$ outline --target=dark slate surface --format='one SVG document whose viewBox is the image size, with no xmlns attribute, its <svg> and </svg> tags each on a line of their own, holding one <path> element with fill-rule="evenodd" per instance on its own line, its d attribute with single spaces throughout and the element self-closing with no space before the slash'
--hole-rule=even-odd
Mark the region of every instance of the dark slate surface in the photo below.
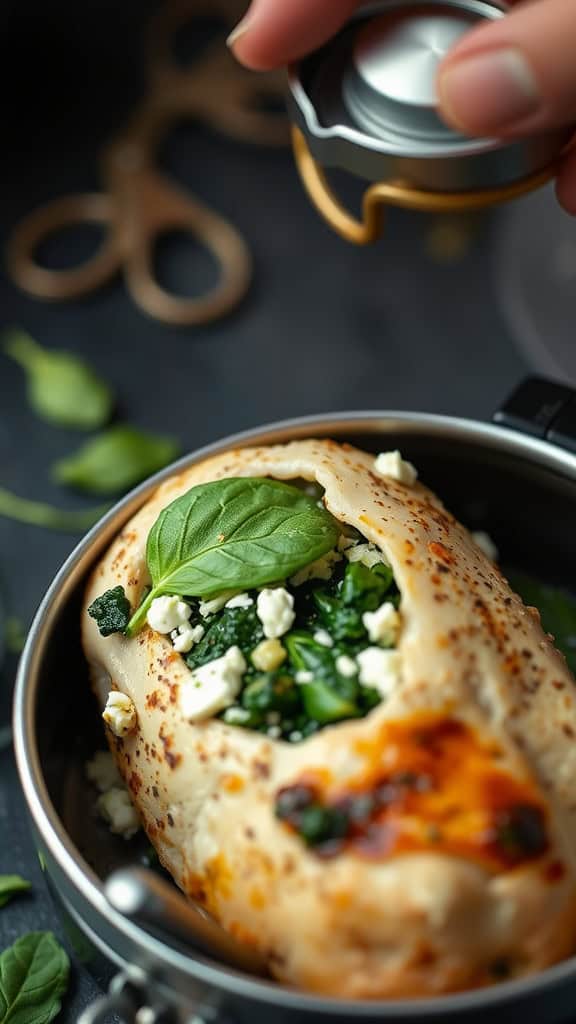
<svg viewBox="0 0 576 1024">
<path fill-rule="evenodd" d="M 22 323 L 41 343 L 77 350 L 106 376 L 120 396 L 120 412 L 137 424 L 179 435 L 185 448 L 195 447 L 237 429 L 296 414 L 356 407 L 419 409 L 485 418 L 527 368 L 506 330 L 494 298 L 491 261 L 494 218 L 484 217 L 463 260 L 439 264 L 429 255 L 431 220 L 398 212 L 389 217 L 386 242 L 367 250 L 355 250 L 334 237 L 311 210 L 300 189 L 289 154 L 236 145 L 191 126 L 183 126 L 168 139 L 161 159 L 170 171 L 234 221 L 250 241 L 257 265 L 253 292 L 235 316 L 206 330 L 172 330 L 146 319 L 131 302 L 120 280 L 83 302 L 52 306 L 28 300 L 3 276 L 0 280 L 0 317 L 3 324 Z M 5 9 L 0 26 L 0 61 L 5 79 L 0 201 L 0 228 L 3 241 L 14 223 L 36 203 L 67 191 L 92 189 L 97 185 L 96 148 L 122 117 L 139 91 L 138 38 L 149 4 L 93 2 L 74 6 L 62 0 L 42 5 L 20 0 Z M 73 502 L 50 484 L 46 467 L 77 444 L 78 436 L 41 424 L 27 409 L 19 368 L 0 356 L 0 481 L 24 496 Z M 31 841 L 10 751 L 3 752 L 0 762 L 0 872 L 20 871 L 34 882 L 34 892 L 0 911 L 0 949 L 31 928 L 60 928 Z M 0 577 L 8 611 L 28 623 L 49 581 L 77 539 L 0 520 Z M 175 281 L 206 280 L 211 270 L 201 256 L 174 249 L 166 254 L 169 273 Z M 90 976 L 76 963 L 73 986 L 61 1019 L 70 1024 L 98 991 Z M 0 699 L 1 723 L 7 720 L 15 664 L 4 664 Z M 54 258 L 71 260 L 80 249 L 72 237 L 51 252 Z"/>
</svg>

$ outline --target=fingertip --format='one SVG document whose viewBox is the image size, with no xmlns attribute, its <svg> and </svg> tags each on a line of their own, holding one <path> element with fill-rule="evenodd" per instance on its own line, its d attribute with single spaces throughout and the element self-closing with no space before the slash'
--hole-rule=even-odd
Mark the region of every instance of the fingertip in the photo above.
<svg viewBox="0 0 576 1024">
<path fill-rule="evenodd" d="M 254 37 L 251 31 L 250 18 L 248 14 L 227 37 L 226 44 L 238 62 L 250 70 L 260 72 L 272 70 L 275 66 L 274 62 L 266 58 L 266 52 L 262 55 L 258 35 L 254 43 Z"/>
<path fill-rule="evenodd" d="M 253 0 L 248 13 L 229 37 L 228 45 L 240 63 L 254 70 L 269 70 L 299 58 L 321 45 L 337 31 L 358 4 L 360 0 L 290 0 L 290 4 L 278 0 Z"/>
</svg>

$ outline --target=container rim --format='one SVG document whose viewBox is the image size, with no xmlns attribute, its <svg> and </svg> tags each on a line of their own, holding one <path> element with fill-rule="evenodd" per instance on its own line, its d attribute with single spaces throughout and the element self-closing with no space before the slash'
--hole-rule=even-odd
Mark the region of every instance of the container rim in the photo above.
<svg viewBox="0 0 576 1024">
<path fill-rule="evenodd" d="M 233 448 L 276 443 L 310 436 L 317 428 L 323 438 L 356 430 L 358 434 L 399 433 L 447 441 L 464 441 L 547 468 L 568 479 L 576 480 L 576 454 L 501 426 L 449 415 L 401 411 L 361 410 L 318 414 L 291 418 L 248 429 L 223 438 L 187 454 L 134 489 L 110 509 L 72 551 L 50 585 L 34 617 L 18 668 L 14 697 L 13 724 L 16 761 L 25 799 L 36 831 L 59 870 L 95 915 L 100 915 L 127 940 L 142 946 L 158 968 L 181 972 L 191 982 L 201 982 L 231 995 L 291 1010 L 303 1010 L 337 1018 L 342 1016 L 403 1018 L 414 1021 L 470 1010 L 483 1010 L 548 990 L 576 975 L 576 956 L 528 978 L 505 982 L 493 987 L 431 998 L 378 1001 L 342 1000 L 292 990 L 272 981 L 258 979 L 203 957 L 185 955 L 124 918 L 107 903 L 101 882 L 81 858 L 52 804 L 43 776 L 35 732 L 35 708 L 40 676 L 40 653 L 61 603 L 57 599 L 65 588 L 84 576 L 89 564 L 88 557 L 95 545 L 99 551 L 163 480 L 209 456 Z"/>
</svg>

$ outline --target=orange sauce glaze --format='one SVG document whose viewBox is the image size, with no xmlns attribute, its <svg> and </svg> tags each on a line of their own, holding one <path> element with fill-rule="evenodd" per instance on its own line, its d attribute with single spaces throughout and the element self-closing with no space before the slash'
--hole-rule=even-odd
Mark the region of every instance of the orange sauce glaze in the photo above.
<svg viewBox="0 0 576 1024">
<path fill-rule="evenodd" d="M 318 846 L 316 852 L 330 857 L 345 849 L 367 859 L 380 860 L 411 851 L 433 851 L 473 860 L 496 874 L 541 857 L 549 850 L 546 807 L 534 782 L 515 779 L 501 764 L 502 753 L 497 744 L 483 741 L 469 725 L 443 714 L 417 713 L 406 719 L 384 723 L 377 737 L 356 743 L 356 752 L 365 759 L 365 767 L 345 785 L 330 781 L 329 772 L 310 770 L 300 777 L 296 786 L 310 789 L 312 801 L 325 807 L 342 809 L 350 820 L 344 838 Z M 298 831 L 296 819 L 286 824 Z"/>
</svg>

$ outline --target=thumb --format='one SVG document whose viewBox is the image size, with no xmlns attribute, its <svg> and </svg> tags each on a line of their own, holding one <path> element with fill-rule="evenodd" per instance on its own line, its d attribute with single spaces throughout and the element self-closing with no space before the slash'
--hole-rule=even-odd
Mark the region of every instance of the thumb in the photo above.
<svg viewBox="0 0 576 1024">
<path fill-rule="evenodd" d="M 439 72 L 438 87 L 441 114 L 448 123 L 469 135 L 495 135 L 500 137 L 538 133 L 576 120 L 576 0 L 533 0 L 517 7 L 503 18 L 472 30 L 443 61 Z"/>
</svg>

